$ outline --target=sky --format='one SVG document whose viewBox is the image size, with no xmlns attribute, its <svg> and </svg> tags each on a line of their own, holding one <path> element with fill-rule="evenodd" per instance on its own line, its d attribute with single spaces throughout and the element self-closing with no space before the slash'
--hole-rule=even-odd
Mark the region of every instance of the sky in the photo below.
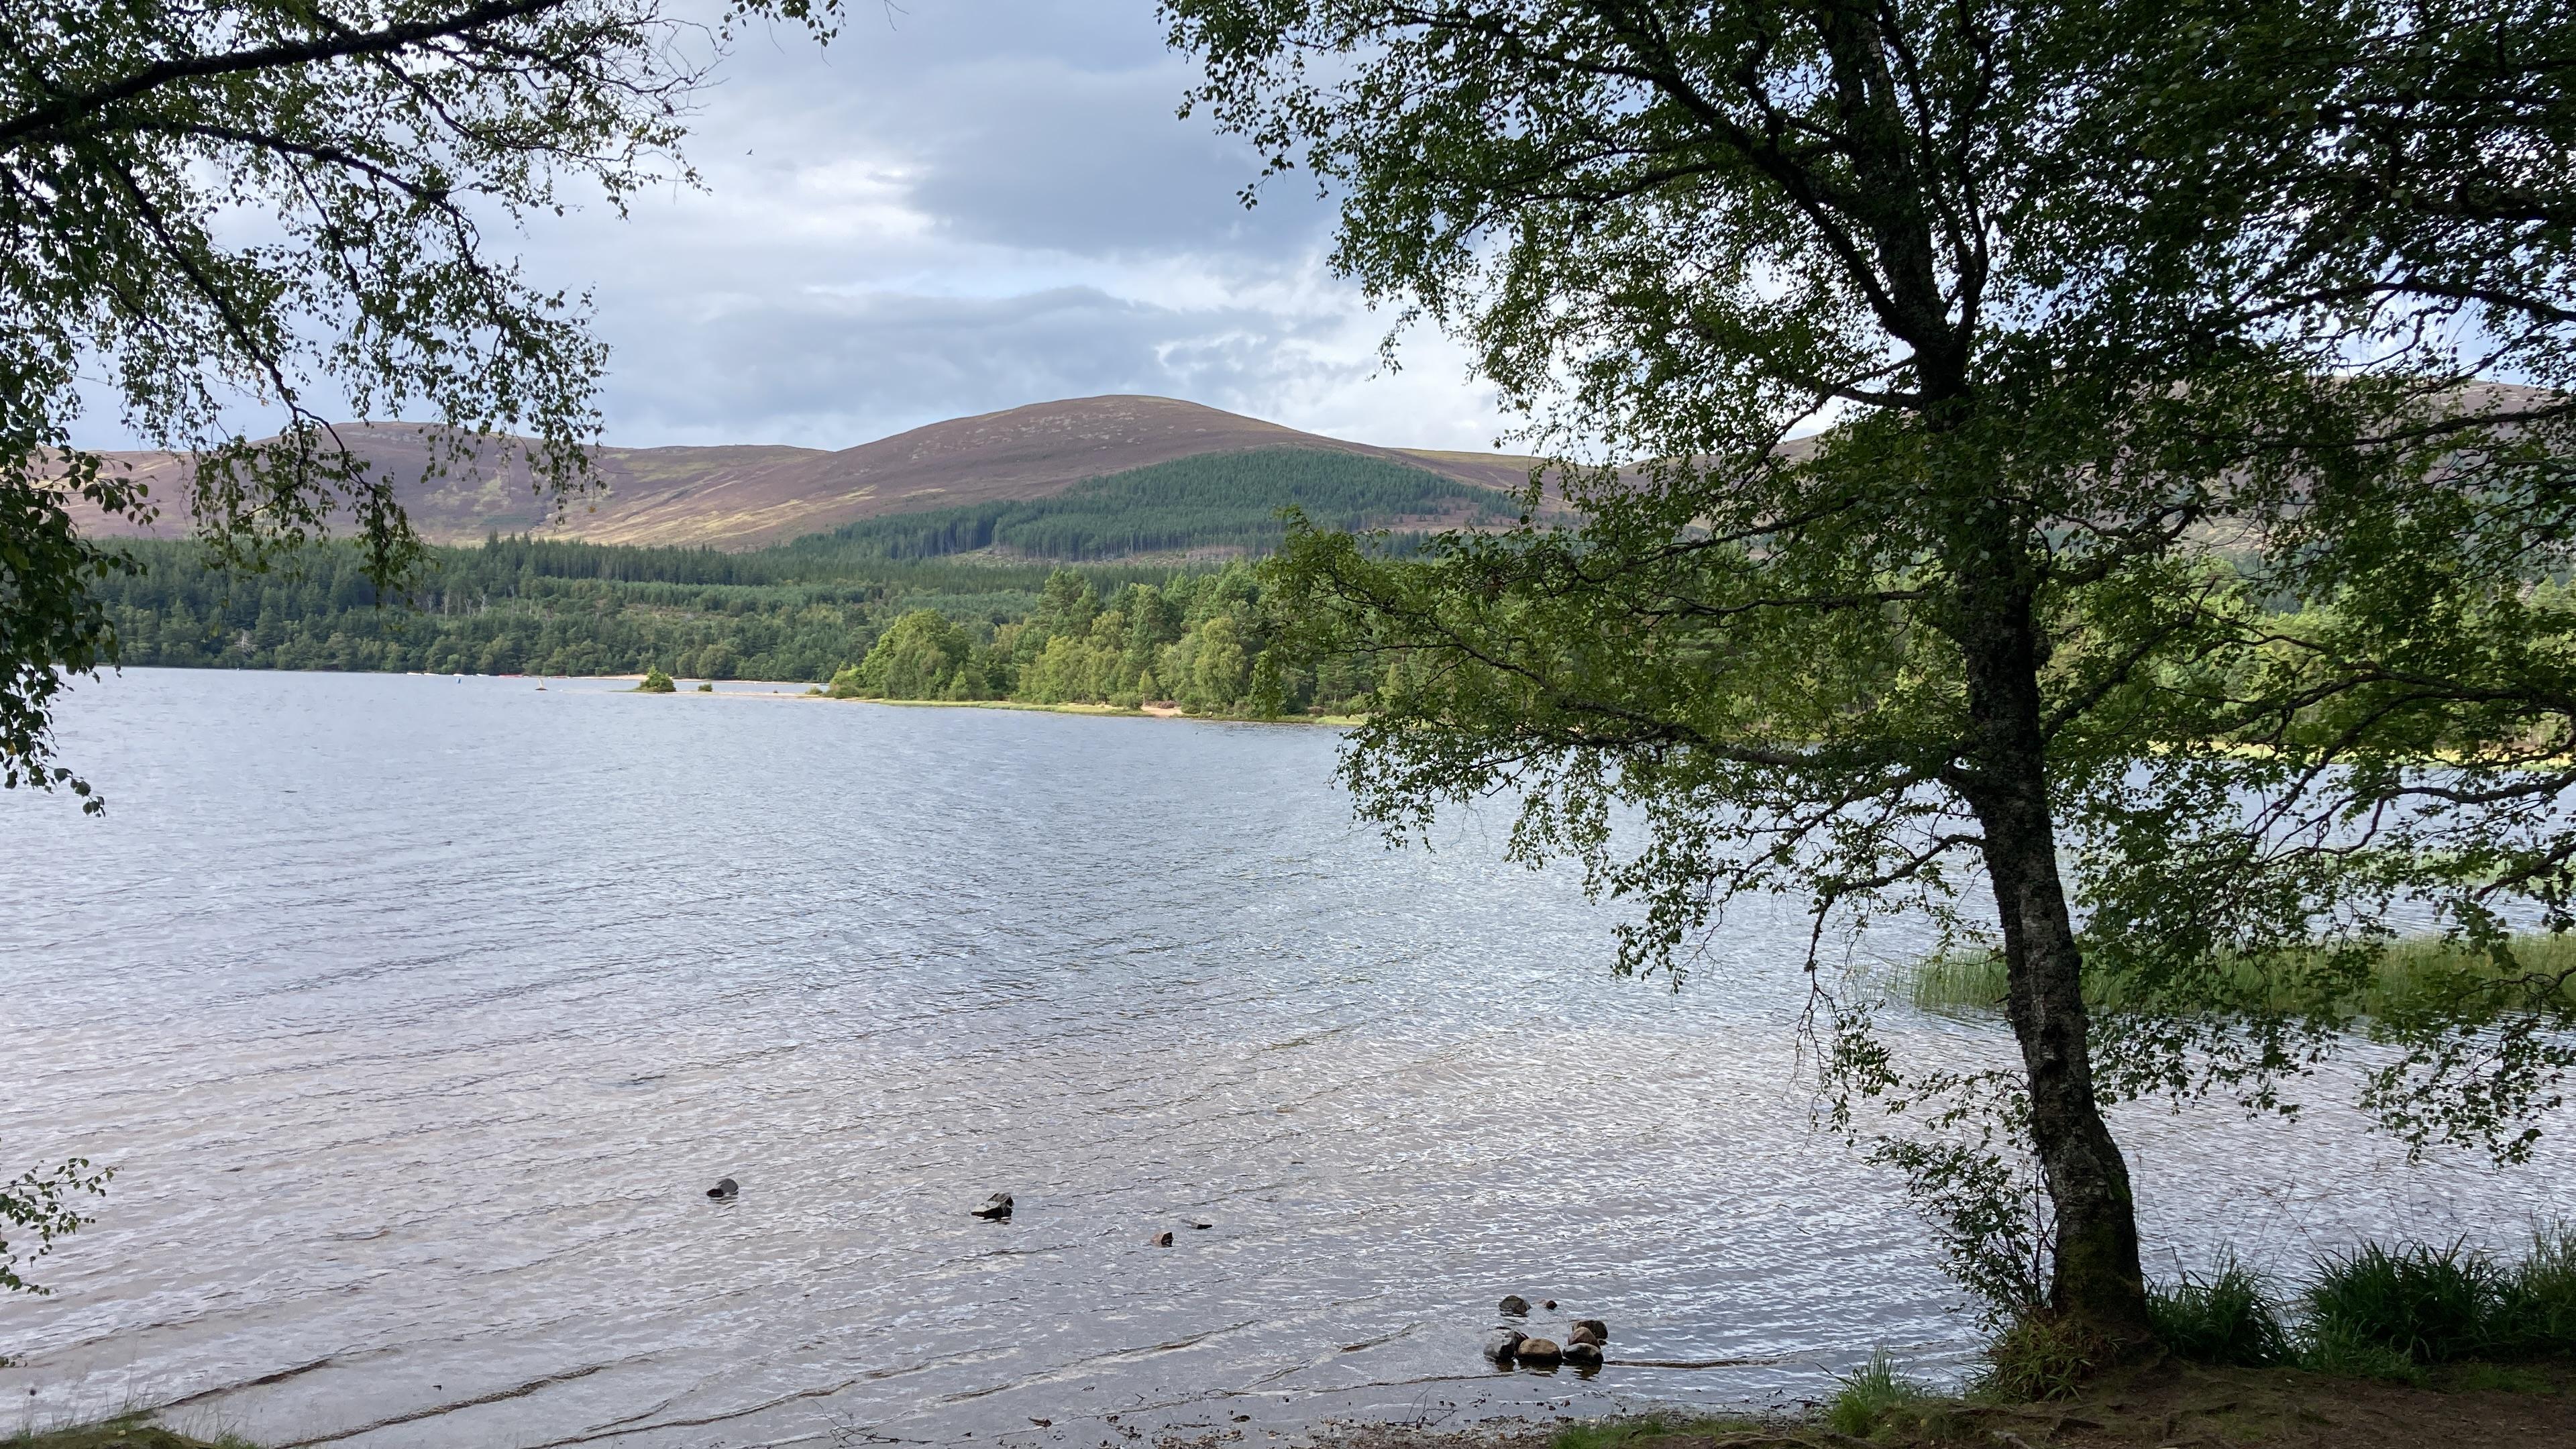
<svg viewBox="0 0 2576 1449">
<path fill-rule="evenodd" d="M 1325 434 L 1395 446 L 1489 448 L 1505 424 L 1457 347 L 1427 328 L 1408 332 L 1393 373 L 1377 357 L 1388 320 L 1325 267 L 1332 216 L 1302 175 L 1272 184 L 1248 213 L 1237 195 L 1257 173 L 1256 157 L 1204 119 L 1175 116 L 1193 67 L 1166 49 L 1150 0 L 907 0 L 883 10 L 862 1 L 828 49 L 789 29 L 750 31 L 718 69 L 687 149 L 705 190 L 666 188 L 634 199 L 624 221 L 603 205 L 533 222 L 517 244 L 533 281 L 593 293 L 597 331 L 613 350 L 602 399 L 607 441 L 622 445 L 771 442 L 840 449 L 942 419 L 1068 397 L 1134 392 L 1179 397 Z"/>
</svg>

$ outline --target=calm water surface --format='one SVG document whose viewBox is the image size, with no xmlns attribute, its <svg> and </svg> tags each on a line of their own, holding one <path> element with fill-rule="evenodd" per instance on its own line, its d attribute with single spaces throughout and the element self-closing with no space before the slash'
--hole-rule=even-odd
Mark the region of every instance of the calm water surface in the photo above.
<svg viewBox="0 0 2576 1449">
<path fill-rule="evenodd" d="M 827 703 L 751 690 L 653 699 L 553 681 L 139 671 L 77 689 L 65 714 L 64 749 L 113 799 L 103 822 L 63 798 L 0 797 L 0 1171 L 82 1152 L 121 1170 L 99 1219 L 42 1266 L 58 1297 L 0 1303 L 0 1430 L 137 1404 L 274 1445 L 497 1446 L 962 1442 L 1085 1445 L 1174 1429 L 1268 1442 L 1338 1416 L 1442 1419 L 1812 1396 L 1877 1343 L 1930 1367 L 1963 1362 L 1977 1338 L 1894 1185 L 1812 1130 L 1795 1046 L 1802 922 L 1740 914 L 1684 993 L 1608 976 L 1610 911 L 1585 904 L 1571 878 L 1502 864 L 1497 825 L 1458 824 L 1430 851 L 1385 852 L 1332 787 L 1330 731 Z M 2221 1240 L 2287 1266 L 2365 1233 L 2514 1235 L 2576 1178 L 2563 1137 L 2512 1174 L 2451 1160 L 2414 1168 L 2334 1111 L 2301 1132 L 2144 1110 L 2124 1115 L 2158 1265 L 2199 1262 Z M 1614 1366 L 1593 1378 L 1487 1372 L 1473 1351 L 1504 1291 L 1612 1322 Z M 1905 1018 L 1893 1025 L 1915 1048 L 1973 1054 L 2001 1045 L 1993 1027 Z M 992 1190 L 1018 1198 L 1007 1226 L 965 1215 Z"/>
</svg>

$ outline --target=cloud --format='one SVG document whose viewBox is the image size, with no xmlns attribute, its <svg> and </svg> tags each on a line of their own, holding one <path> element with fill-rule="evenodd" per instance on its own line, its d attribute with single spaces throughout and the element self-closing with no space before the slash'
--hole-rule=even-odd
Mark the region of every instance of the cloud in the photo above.
<svg viewBox="0 0 2576 1449">
<path fill-rule="evenodd" d="M 1204 120 L 1175 116 L 1193 69 L 1164 47 L 1151 0 L 908 0 L 902 9 L 853 8 L 840 39 L 824 49 L 791 28 L 745 35 L 702 100 L 688 149 L 705 189 L 667 188 L 633 198 L 625 220 L 603 205 L 535 221 L 515 244 L 534 283 L 590 294 L 612 356 L 601 399 L 612 443 L 789 442 L 838 449 L 935 420 L 1063 397 L 1130 391 L 1177 396 L 1313 430 L 1393 445 L 1483 447 L 1498 429 L 1490 391 L 1466 379 L 1463 353 L 1434 335 L 1409 339 L 1402 373 L 1385 374 L 1375 353 L 1385 321 L 1321 265 L 1333 216 L 1297 180 L 1277 186 L 1249 213 L 1237 201 L 1257 158 Z"/>
<path fill-rule="evenodd" d="M 995 297 L 939 296 L 897 291 L 756 300 L 677 326 L 647 327 L 642 336 L 685 337 L 685 349 L 637 340 L 625 352 L 655 351 L 656 366 L 631 370 L 611 396 L 620 421 L 612 435 L 706 442 L 747 437 L 745 419 L 758 418 L 761 439 L 837 447 L 929 421 L 1061 397 L 1116 392 L 1259 398 L 1291 390 L 1355 382 L 1355 365 L 1331 356 L 1332 322 L 1240 307 L 1175 308 L 1118 296 L 1092 286 L 1068 286 Z"/>
</svg>

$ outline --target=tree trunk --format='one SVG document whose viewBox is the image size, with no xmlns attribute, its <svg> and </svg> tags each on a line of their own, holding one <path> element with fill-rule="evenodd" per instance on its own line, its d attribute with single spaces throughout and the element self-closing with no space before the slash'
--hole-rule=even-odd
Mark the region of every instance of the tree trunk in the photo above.
<svg viewBox="0 0 2576 1449">
<path fill-rule="evenodd" d="M 1962 634 L 1977 747 L 1969 802 L 1983 828 L 1984 856 L 1995 893 L 2008 967 L 2007 1014 L 2022 1049 L 2030 1097 L 2032 1137 L 2057 1219 L 2051 1307 L 2121 1341 L 2144 1341 L 2148 1334 L 2133 1197 L 2125 1162 L 2102 1117 L 2091 1078 L 2079 951 L 2059 870 L 2046 786 L 2037 633 L 2028 590 L 1988 578 Z"/>
</svg>

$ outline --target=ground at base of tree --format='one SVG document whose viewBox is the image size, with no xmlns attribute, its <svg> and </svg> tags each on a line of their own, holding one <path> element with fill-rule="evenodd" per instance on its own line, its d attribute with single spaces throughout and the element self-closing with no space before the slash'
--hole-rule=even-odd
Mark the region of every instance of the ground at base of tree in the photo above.
<svg viewBox="0 0 2576 1449">
<path fill-rule="evenodd" d="M 2108 1374 L 2071 1399 L 2037 1404 L 1993 1405 L 1938 1399 L 1891 1412 L 1867 1438 L 1838 1433 L 1819 1422 L 1753 1419 L 1646 1418 L 1563 1424 L 1515 1423 L 1454 1432 L 1389 1426 L 1351 1427 L 1318 1438 L 1331 1449 L 1859 1449 L 1929 1449 L 1965 1446 L 1994 1449 L 2356 1449 L 2576 1449 L 2576 1364 L 2452 1366 L 2429 1387 L 2318 1375 L 2297 1370 L 2211 1368 L 2165 1363 Z"/>
</svg>

